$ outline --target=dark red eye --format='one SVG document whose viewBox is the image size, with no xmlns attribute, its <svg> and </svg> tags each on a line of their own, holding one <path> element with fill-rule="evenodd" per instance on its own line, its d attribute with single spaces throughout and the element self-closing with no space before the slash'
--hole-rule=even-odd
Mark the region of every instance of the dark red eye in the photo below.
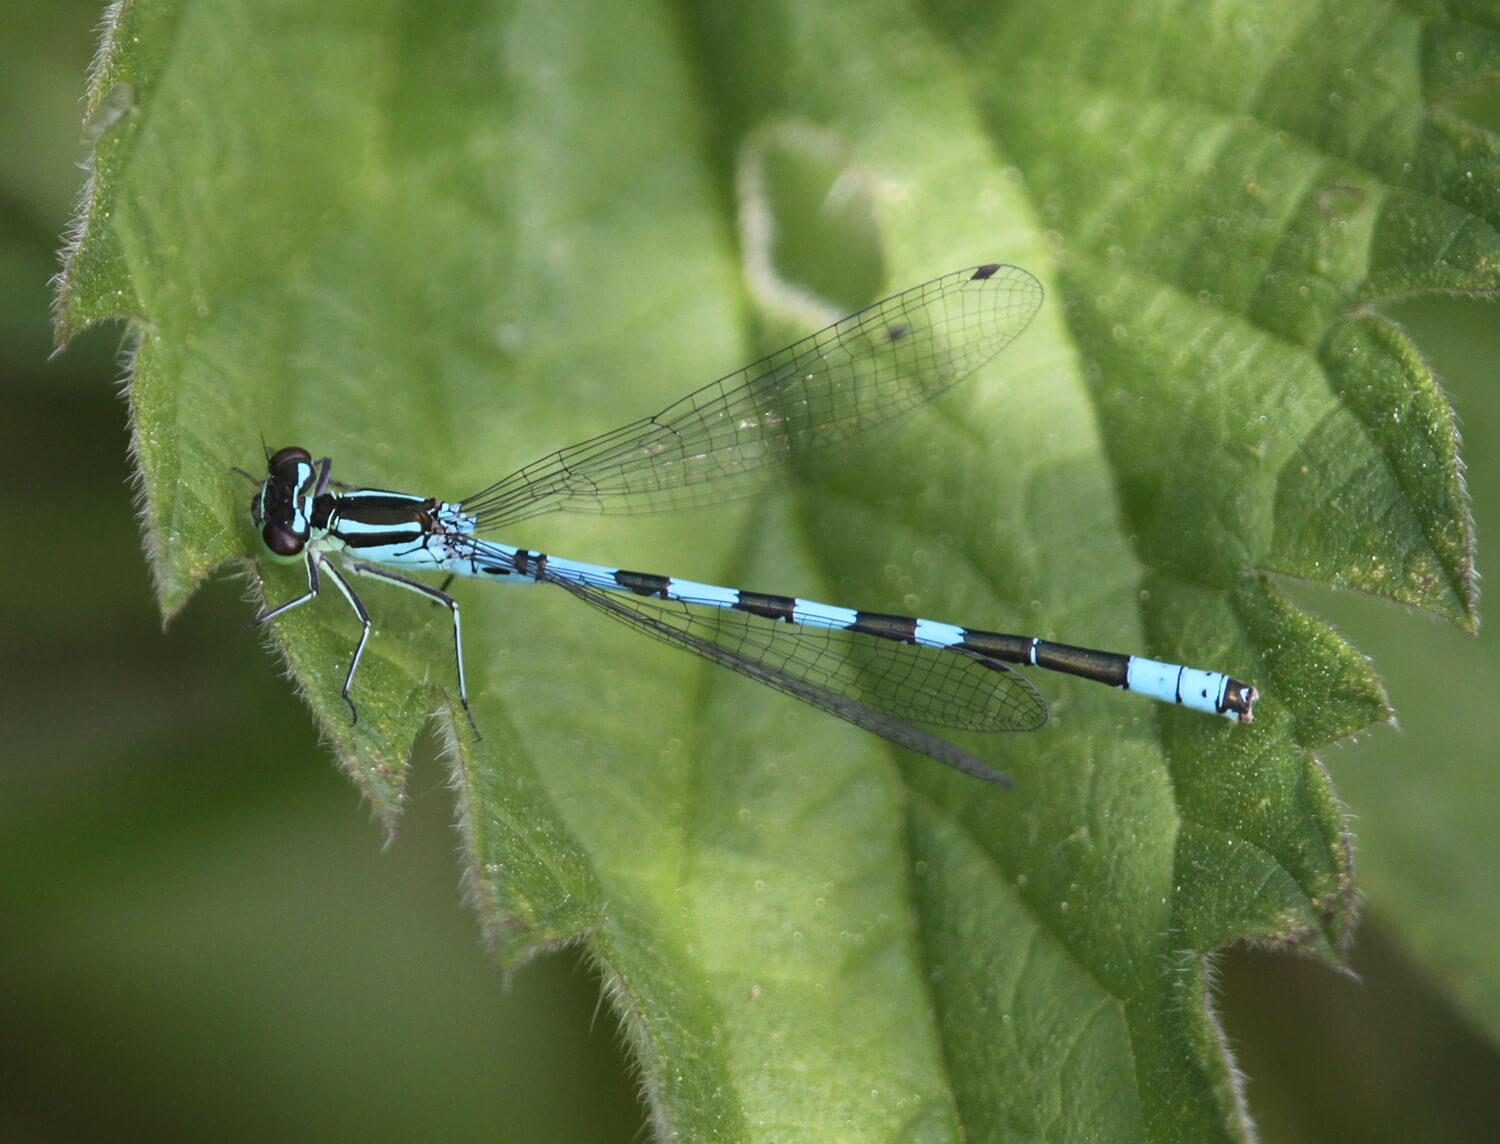
<svg viewBox="0 0 1500 1144">
<path fill-rule="evenodd" d="M 311 464 L 311 455 L 304 447 L 290 446 L 278 450 L 270 459 L 268 465 L 269 469 L 273 470 L 300 463 Z"/>
<path fill-rule="evenodd" d="M 262 531 L 262 538 L 267 548 L 275 555 L 281 557 L 295 557 L 303 551 L 306 541 L 305 537 L 273 523 L 267 523 Z"/>
</svg>

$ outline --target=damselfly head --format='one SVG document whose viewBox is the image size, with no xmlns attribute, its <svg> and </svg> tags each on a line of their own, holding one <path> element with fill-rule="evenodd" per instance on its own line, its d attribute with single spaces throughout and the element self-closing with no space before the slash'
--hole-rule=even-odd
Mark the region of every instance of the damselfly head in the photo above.
<svg viewBox="0 0 1500 1144">
<path fill-rule="evenodd" d="M 283 447 L 268 459 L 268 476 L 251 502 L 252 521 L 260 527 L 263 541 L 272 557 L 281 560 L 292 560 L 300 557 L 308 541 L 310 523 L 304 508 L 305 495 L 316 480 L 317 471 L 309 452 L 300 446 Z"/>
</svg>

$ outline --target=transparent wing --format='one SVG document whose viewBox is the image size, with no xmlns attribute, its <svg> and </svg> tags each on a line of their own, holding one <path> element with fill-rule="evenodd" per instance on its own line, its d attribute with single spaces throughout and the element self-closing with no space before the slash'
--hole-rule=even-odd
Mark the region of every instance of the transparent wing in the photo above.
<svg viewBox="0 0 1500 1144">
<path fill-rule="evenodd" d="M 573 579 L 554 578 L 543 571 L 541 576 L 607 614 L 662 641 L 681 647 L 797 698 L 896 743 L 979 778 L 1009 786 L 1009 781 L 972 755 L 900 719 L 977 731 L 1030 731 L 1046 722 L 1047 706 L 1030 681 L 1003 663 L 968 653 L 890 641 L 856 632 L 794 625 L 743 612 L 692 605 L 680 601 L 602 591 Z"/>
<path fill-rule="evenodd" d="M 550 454 L 461 502 L 464 511 L 476 515 L 480 531 L 490 531 L 554 509 L 600 513 L 647 512 L 717 502 L 744 496 L 782 480 L 780 465 L 791 456 L 841 443 L 911 411 L 977 370 L 1023 332 L 1040 306 L 1044 291 L 1032 274 L 1014 266 L 991 264 L 950 274 L 891 297 L 682 398 L 659 413 Z"/>
</svg>

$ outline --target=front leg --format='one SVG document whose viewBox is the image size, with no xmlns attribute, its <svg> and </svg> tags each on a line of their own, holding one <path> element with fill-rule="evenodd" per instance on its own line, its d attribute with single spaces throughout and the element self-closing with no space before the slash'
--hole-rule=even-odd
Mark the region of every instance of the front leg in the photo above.
<svg viewBox="0 0 1500 1144">
<path fill-rule="evenodd" d="M 316 598 L 321 588 L 314 555 L 309 551 L 305 560 L 308 582 L 308 589 L 306 593 L 263 614 L 250 623 L 247 627 L 257 627 L 295 608 Z"/>
</svg>

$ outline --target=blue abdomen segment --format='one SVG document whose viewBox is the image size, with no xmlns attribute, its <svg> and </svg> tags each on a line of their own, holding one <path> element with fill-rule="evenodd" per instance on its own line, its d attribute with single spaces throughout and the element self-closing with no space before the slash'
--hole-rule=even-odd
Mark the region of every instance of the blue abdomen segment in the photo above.
<svg viewBox="0 0 1500 1144">
<path fill-rule="evenodd" d="M 1248 704 L 1242 712 L 1230 705 L 1229 687 L 1233 681 L 1225 674 L 1160 662 L 1132 655 L 1127 670 L 1127 678 L 1122 687 L 1166 702 L 1175 703 L 1203 712 L 1223 715 L 1236 720 L 1249 717 Z"/>
</svg>

